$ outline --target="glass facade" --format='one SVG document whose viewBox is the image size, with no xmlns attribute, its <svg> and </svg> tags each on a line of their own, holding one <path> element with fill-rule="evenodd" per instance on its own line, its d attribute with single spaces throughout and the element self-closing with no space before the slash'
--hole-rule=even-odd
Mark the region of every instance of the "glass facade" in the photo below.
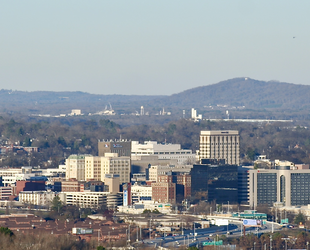
<svg viewBox="0 0 310 250">
<path fill-rule="evenodd" d="M 191 185 L 192 191 L 192 195 L 198 192 L 207 192 L 208 196 L 208 201 L 215 201 L 218 203 L 227 203 L 228 201 L 232 203 L 238 203 L 238 165 L 202 165 L 194 165 L 192 169 L 190 174 L 192 179 Z"/>
<path fill-rule="evenodd" d="M 257 204 L 266 204 L 271 205 L 275 202 L 277 201 L 277 174 L 275 173 L 258 173 L 257 176 Z"/>
<path fill-rule="evenodd" d="M 292 173 L 291 176 L 291 204 L 292 206 L 301 205 L 306 205 L 310 204 L 310 173 Z"/>
</svg>

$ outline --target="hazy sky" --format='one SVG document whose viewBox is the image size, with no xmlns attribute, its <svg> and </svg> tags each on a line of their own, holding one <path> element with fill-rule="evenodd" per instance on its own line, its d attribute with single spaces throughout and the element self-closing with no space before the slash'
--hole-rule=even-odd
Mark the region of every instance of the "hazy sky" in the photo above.
<svg viewBox="0 0 310 250">
<path fill-rule="evenodd" d="M 234 0 L 203 0 L 127 1 L 82 0 L 24 1 L 0 0 L 0 89 L 26 90 L 79 91 L 103 94 L 142 94 L 152 95 L 177 93 L 194 87 L 216 83 L 226 79 L 245 76 L 261 80 L 276 80 L 300 84 L 310 84 L 310 0 L 274 0 L 270 1 Z"/>
</svg>

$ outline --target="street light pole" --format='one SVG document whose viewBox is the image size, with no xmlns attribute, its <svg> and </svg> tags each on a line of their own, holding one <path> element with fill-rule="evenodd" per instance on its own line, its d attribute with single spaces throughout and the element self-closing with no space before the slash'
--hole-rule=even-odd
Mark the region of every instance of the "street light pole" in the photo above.
<svg viewBox="0 0 310 250">
<path fill-rule="evenodd" d="M 270 235 L 270 250 L 272 250 L 272 235 Z"/>
<path fill-rule="evenodd" d="M 229 200 L 228 203 L 228 212 L 227 212 L 229 215 Z"/>
</svg>

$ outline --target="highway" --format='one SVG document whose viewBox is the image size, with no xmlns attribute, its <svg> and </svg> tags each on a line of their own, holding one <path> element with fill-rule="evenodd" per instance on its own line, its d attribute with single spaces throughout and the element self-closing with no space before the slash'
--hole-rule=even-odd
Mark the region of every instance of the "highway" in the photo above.
<svg viewBox="0 0 310 250">
<path fill-rule="evenodd" d="M 147 239 L 142 242 L 138 242 L 141 244 L 147 244 L 154 247 L 162 246 L 163 247 L 178 247 L 184 245 L 189 246 L 193 246 L 198 245 L 205 241 L 217 241 L 223 234 L 230 238 L 231 237 L 239 237 L 243 235 L 242 226 L 242 222 L 235 218 L 227 218 L 230 222 L 229 226 L 213 226 L 209 228 L 201 229 L 195 229 L 196 237 L 193 230 L 184 230 L 183 235 L 177 236 L 160 237 L 153 239 Z M 280 230 L 281 226 L 276 223 L 268 222 L 260 228 L 248 227 L 245 232 L 247 234 L 251 233 L 259 235 L 270 232 Z"/>
</svg>

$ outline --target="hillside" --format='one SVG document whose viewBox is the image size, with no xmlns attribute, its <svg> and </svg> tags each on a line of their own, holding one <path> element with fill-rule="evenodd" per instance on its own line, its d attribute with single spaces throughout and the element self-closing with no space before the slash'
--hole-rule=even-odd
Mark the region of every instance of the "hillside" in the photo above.
<svg viewBox="0 0 310 250">
<path fill-rule="evenodd" d="M 76 91 L 68 92 L 38 91 L 31 92 L 23 91 L 15 91 L 3 89 L 0 92 L 0 111 L 9 112 L 22 112 L 39 113 L 41 112 L 53 114 L 59 114 L 60 112 L 64 112 L 68 113 L 71 109 L 81 109 L 85 112 L 94 112 L 103 110 L 107 106 L 113 105 L 113 109 L 129 108 L 133 105 L 140 107 L 139 106 L 141 102 L 148 101 L 163 96 L 125 95 L 99 95 Z"/>
<path fill-rule="evenodd" d="M 169 96 L 124 95 L 99 95 L 82 92 L 60 92 L 42 91 L 28 92 L 22 91 L 0 90 L 0 112 L 13 113 L 17 112 L 21 113 L 30 114 L 47 113 L 54 114 L 67 113 L 74 109 L 80 109 L 85 113 L 91 113 L 100 111 L 111 104 L 113 108 L 118 114 L 135 112 L 140 109 L 141 105 L 147 107 L 151 114 L 154 114 L 164 107 L 168 109 L 173 109 L 174 113 L 181 109 L 200 108 L 211 106 L 223 105 L 234 106 L 245 106 L 246 109 L 256 109 L 277 108 L 278 110 L 285 109 L 293 109 L 295 110 L 306 109 L 310 107 L 310 86 L 293 84 L 273 81 L 260 81 L 248 78 L 235 78 L 214 84 L 194 88 Z"/>
<path fill-rule="evenodd" d="M 182 108 L 189 107 L 201 108 L 205 106 L 227 105 L 238 106 L 244 106 L 247 108 L 291 108 L 296 109 L 308 107 L 310 106 L 310 86 L 304 85 L 299 85 L 273 81 L 260 81 L 248 78 L 235 78 L 211 85 L 203 86 L 191 89 L 185 91 L 168 97 L 164 97 L 159 100 L 153 100 L 149 103 L 152 105 L 158 105 L 170 107 L 178 107 Z"/>
</svg>

